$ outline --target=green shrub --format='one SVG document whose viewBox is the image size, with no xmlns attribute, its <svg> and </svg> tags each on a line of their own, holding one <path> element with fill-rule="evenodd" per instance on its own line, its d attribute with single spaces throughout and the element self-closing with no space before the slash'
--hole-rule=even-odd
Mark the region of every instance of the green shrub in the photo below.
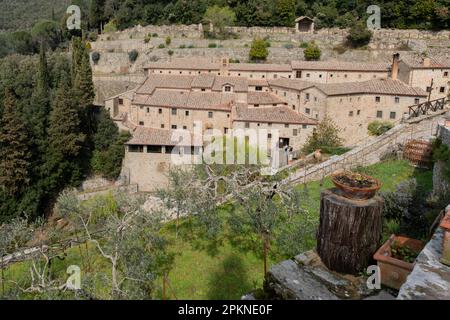
<svg viewBox="0 0 450 320">
<path fill-rule="evenodd" d="M 162 43 L 158 45 L 159 50 L 160 49 L 164 49 L 166 46 Z"/>
<path fill-rule="evenodd" d="M 153 37 L 158 37 L 158 34 L 157 33 L 153 33 L 152 36 Z"/>
<path fill-rule="evenodd" d="M 99 52 L 93 52 L 92 55 L 92 61 L 95 63 L 93 64 L 97 64 L 100 59 L 101 56 Z"/>
<path fill-rule="evenodd" d="M 151 40 L 151 34 L 147 34 L 144 39 L 145 44 L 146 43 L 149 43 Z"/>
<path fill-rule="evenodd" d="M 216 48 L 217 46 L 217 44 L 215 43 L 209 43 L 208 46 L 208 48 Z"/>
<path fill-rule="evenodd" d="M 165 40 L 165 44 L 168 46 L 170 46 L 170 45 L 172 41 L 171 37 L 169 36 L 167 36 Z"/>
<path fill-rule="evenodd" d="M 372 37 L 372 32 L 366 28 L 368 27 L 363 23 L 356 23 L 351 28 L 347 37 L 347 41 L 348 41 L 350 45 L 356 48 L 361 47 L 368 45 Z"/>
<path fill-rule="evenodd" d="M 305 60 L 310 61 L 315 61 L 320 60 L 321 55 L 321 51 L 319 47 L 313 42 L 309 43 L 307 48 L 305 49 L 304 50 L 304 54 Z"/>
<path fill-rule="evenodd" d="M 185 49 L 186 47 L 187 46 L 183 44 L 179 46 L 179 49 Z"/>
<path fill-rule="evenodd" d="M 259 61 L 266 60 L 268 56 L 269 52 L 268 50 L 267 41 L 266 41 L 262 39 L 255 38 L 252 43 L 249 53 L 249 56 L 250 60 L 255 61 Z"/>
<path fill-rule="evenodd" d="M 190 49 L 195 48 L 195 45 L 193 44 L 189 44 L 188 47 Z"/>
<path fill-rule="evenodd" d="M 173 50 L 168 50 L 168 55 L 171 56 L 175 53 L 174 52 Z"/>
<path fill-rule="evenodd" d="M 139 53 L 138 54 L 137 50 L 134 49 L 134 51 L 133 49 L 130 53 L 129 51 L 129 59 L 131 63 L 133 63 L 137 60 Z"/>
<path fill-rule="evenodd" d="M 117 30 L 117 25 L 115 21 L 113 20 L 109 21 L 104 27 L 104 30 L 103 28 L 104 33 L 116 32 Z"/>
<path fill-rule="evenodd" d="M 302 42 L 299 47 L 304 49 L 308 47 L 308 42 Z"/>
<path fill-rule="evenodd" d="M 289 49 L 293 49 L 294 45 L 291 43 L 286 43 L 285 45 L 284 43 L 284 48 Z"/>
<path fill-rule="evenodd" d="M 368 131 L 370 135 L 374 136 L 378 136 L 382 135 L 394 127 L 394 126 L 391 122 L 383 121 L 379 121 L 377 120 L 370 123 L 369 123 L 368 127 Z"/>
</svg>

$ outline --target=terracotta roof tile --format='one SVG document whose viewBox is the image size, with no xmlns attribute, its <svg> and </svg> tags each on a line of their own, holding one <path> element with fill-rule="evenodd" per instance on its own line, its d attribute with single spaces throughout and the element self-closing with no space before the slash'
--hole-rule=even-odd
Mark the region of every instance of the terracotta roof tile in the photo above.
<svg viewBox="0 0 450 320">
<path fill-rule="evenodd" d="M 315 83 L 294 79 L 278 78 L 280 79 L 277 79 L 269 80 L 269 85 L 272 86 L 280 87 L 284 88 L 297 90 L 299 91 L 312 87 Z"/>
<path fill-rule="evenodd" d="M 150 128 L 139 126 L 132 132 L 132 138 L 125 144 L 130 145 L 146 145 L 171 146 L 180 145 L 178 140 L 180 136 L 186 134 L 187 130 L 170 130 Z M 191 144 L 185 144 L 189 145 L 202 146 L 200 139 L 194 139 L 191 134 Z"/>
<path fill-rule="evenodd" d="M 274 94 L 273 94 L 269 92 L 248 92 L 247 97 L 247 103 L 250 105 L 258 104 L 263 105 L 268 105 L 285 103 L 285 101 L 280 98 Z"/>
<path fill-rule="evenodd" d="M 442 68 L 446 68 L 450 69 L 450 58 L 449 56 L 445 57 L 446 56 L 436 57 L 430 57 L 429 60 L 430 63 L 429 66 L 424 65 L 424 59 L 420 57 L 414 56 L 416 57 L 402 57 L 401 61 L 402 61 L 412 68 L 417 69 L 421 69 Z"/>
<path fill-rule="evenodd" d="M 178 59 L 174 59 L 169 62 L 158 62 L 150 63 L 143 68 L 146 69 L 174 69 L 195 70 L 213 70 L 218 71 L 220 68 L 220 64 L 216 62 L 212 62 L 210 59 L 194 58 L 180 58 Z"/>
<path fill-rule="evenodd" d="M 327 95 L 331 96 L 334 95 L 359 94 L 381 94 L 392 95 L 415 96 L 427 96 L 427 93 L 423 90 L 419 88 L 414 88 L 409 86 L 398 80 L 386 79 L 375 79 L 369 81 L 345 83 L 327 84 L 316 84 L 315 87 L 316 87 Z"/>
<path fill-rule="evenodd" d="M 279 107 L 272 107 L 252 108 L 239 104 L 235 106 L 235 116 L 234 121 L 257 122 L 274 123 L 297 124 L 303 124 L 316 125 L 317 121 L 309 118 L 305 116 L 294 111 L 288 107 L 283 106 Z"/>
<path fill-rule="evenodd" d="M 229 64 L 229 70 L 232 71 L 251 71 L 272 72 L 291 72 L 292 70 L 291 65 L 287 64 L 276 64 L 256 63 L 233 63 Z"/>
<path fill-rule="evenodd" d="M 231 104 L 236 98 L 235 94 L 232 93 L 206 92 L 193 91 L 189 92 L 170 90 L 158 89 L 151 95 L 136 95 L 134 102 L 136 104 L 161 107 L 169 107 L 191 109 L 219 110 L 224 111 L 231 111 Z"/>
<path fill-rule="evenodd" d="M 234 77 L 220 76 L 216 76 L 215 79 L 214 84 L 212 88 L 213 91 L 222 91 L 222 87 L 227 84 L 231 84 L 234 88 L 234 92 L 247 92 L 248 90 L 248 82 L 246 78 L 242 77 Z"/>
<path fill-rule="evenodd" d="M 291 61 L 292 69 L 297 70 L 297 69 L 304 70 L 311 70 L 334 71 L 361 71 L 384 72 L 388 72 L 391 65 L 390 63 L 366 63 L 354 62 L 332 61 Z"/>
</svg>

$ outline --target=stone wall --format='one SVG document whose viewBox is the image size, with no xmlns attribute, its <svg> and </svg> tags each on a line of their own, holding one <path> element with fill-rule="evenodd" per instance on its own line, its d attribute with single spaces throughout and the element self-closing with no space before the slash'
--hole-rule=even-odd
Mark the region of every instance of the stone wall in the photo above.
<svg viewBox="0 0 450 320">
<path fill-rule="evenodd" d="M 346 39 L 347 31 L 342 29 L 324 29 L 318 30 L 314 33 L 295 33 L 292 28 L 233 27 L 229 29 L 237 35 L 238 39 L 221 40 L 205 39 L 202 33 L 197 25 L 186 26 L 180 25 L 171 26 L 139 26 L 119 32 L 100 35 L 97 41 L 91 43 L 92 51 L 100 52 L 101 56 L 99 63 L 93 66 L 94 73 L 138 73 L 142 71 L 142 67 L 151 61 L 170 61 L 171 57 L 168 53 L 169 49 L 173 51 L 173 57 L 205 57 L 213 59 L 218 59 L 225 56 L 245 62 L 248 60 L 248 54 L 251 42 L 254 37 L 261 37 L 268 38 L 271 44 L 268 62 L 275 63 L 286 63 L 292 60 L 303 60 L 303 50 L 299 47 L 302 42 L 314 40 L 320 47 L 322 51 L 322 60 L 338 59 L 344 61 L 379 62 L 391 62 L 393 51 L 399 51 L 402 56 L 415 52 L 420 53 L 428 50 L 430 55 L 439 54 L 448 54 L 448 47 L 450 43 L 450 31 L 437 32 L 413 30 L 390 30 L 386 29 L 375 31 L 372 41 L 366 50 L 344 50 L 341 45 Z M 139 57 L 135 63 L 130 63 L 128 53 L 132 50 L 139 51 Z M 169 48 L 158 49 L 158 45 L 165 44 L 165 36 L 171 36 L 172 42 Z M 144 40 L 147 34 L 157 34 L 147 44 Z M 209 43 L 216 43 L 218 48 L 208 48 Z"/>
<path fill-rule="evenodd" d="M 435 163 L 433 170 L 433 193 L 440 194 L 449 190 L 450 186 L 448 179 L 444 178 L 446 167 L 442 160 Z M 438 133 L 437 137 L 442 140 L 444 144 L 450 147 L 450 128 L 442 126 L 439 126 Z"/>
<path fill-rule="evenodd" d="M 405 122 L 396 126 L 385 134 L 363 144 L 340 156 L 335 156 L 320 164 L 304 168 L 298 169 L 295 173 L 290 175 L 286 180 L 287 183 L 305 183 L 311 181 L 316 181 L 328 176 L 337 171 L 354 169 L 359 166 L 368 166 L 379 162 L 387 155 L 395 153 L 398 149 L 408 141 L 414 139 L 430 139 L 437 131 L 438 125 L 444 121 L 442 114 L 437 115 L 426 116 Z M 290 168 L 295 168 L 295 162 Z"/>
</svg>

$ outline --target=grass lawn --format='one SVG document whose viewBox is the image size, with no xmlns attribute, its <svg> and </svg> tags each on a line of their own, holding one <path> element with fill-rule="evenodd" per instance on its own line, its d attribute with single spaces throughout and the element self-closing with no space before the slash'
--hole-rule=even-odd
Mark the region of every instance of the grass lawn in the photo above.
<svg viewBox="0 0 450 320">
<path fill-rule="evenodd" d="M 258 250 L 244 250 L 233 245 L 225 233 L 221 238 L 221 242 L 214 246 L 206 239 L 189 240 L 189 237 L 183 236 L 183 222 L 180 227 L 180 236 L 175 239 L 173 224 L 169 224 L 164 231 L 172 241 L 170 250 L 176 254 L 174 266 L 169 275 L 168 297 L 172 299 L 239 299 L 242 295 L 262 286 L 263 278 L 263 262 Z M 432 172 L 411 167 L 406 161 L 387 161 L 363 169 L 364 172 L 381 180 L 383 184 L 382 191 L 392 191 L 399 182 L 412 178 L 416 178 L 419 184 L 430 191 L 432 186 Z M 329 178 L 325 178 L 322 186 L 320 182 L 311 182 L 297 187 L 306 190 L 309 197 L 305 204 L 305 208 L 309 210 L 312 215 L 316 217 L 318 223 L 320 195 L 320 190 L 334 186 Z M 58 262 L 55 273 L 64 277 L 65 268 L 71 264 L 76 264 L 80 249 L 72 248 L 65 260 Z M 25 263 L 20 263 L 9 267 L 7 271 L 7 278 L 25 277 L 28 269 L 24 267 Z M 99 270 L 109 273 L 108 265 L 97 255 L 92 257 L 92 267 L 98 274 Z M 271 264 L 277 263 L 286 257 L 272 257 Z M 99 288 L 100 297 L 105 297 L 105 289 Z M 157 295 L 161 298 L 161 288 Z M 244 234 L 242 238 L 251 238 Z M 162 281 L 158 281 L 158 285 L 162 286 Z M 95 252 L 93 247 L 89 253 Z"/>
</svg>

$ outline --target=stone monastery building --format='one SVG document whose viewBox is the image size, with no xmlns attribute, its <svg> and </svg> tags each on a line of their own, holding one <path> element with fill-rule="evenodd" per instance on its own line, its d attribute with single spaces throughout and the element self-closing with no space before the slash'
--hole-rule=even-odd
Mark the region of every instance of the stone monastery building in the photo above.
<svg viewBox="0 0 450 320">
<path fill-rule="evenodd" d="M 128 142 L 124 167 L 130 169 L 130 183 L 137 183 L 141 191 L 149 191 L 166 183 L 167 179 L 165 175 L 170 167 L 170 155 L 176 144 L 171 138 L 174 130 L 182 129 L 192 134 L 214 128 L 226 136 L 233 129 L 267 129 L 269 142 L 272 136 L 270 130 L 277 129 L 279 134 L 278 147 L 290 146 L 295 151 L 300 150 L 318 123 L 328 114 L 342 130 L 341 134 L 347 146 L 357 145 L 367 138 L 367 125 L 375 120 L 399 122 L 409 113 L 409 107 L 427 101 L 446 97 L 449 93 L 450 60 L 426 58 L 419 60 L 400 59 L 399 55 L 394 55 L 392 64 L 381 64 L 322 61 L 293 61 L 289 64 L 267 64 L 229 63 L 227 57 L 215 63 L 204 59 L 175 59 L 171 62 L 151 63 L 145 67 L 147 79 L 135 89 L 107 99 L 104 105 L 121 129 L 130 130 L 134 137 Z M 186 146 L 180 153 L 196 155 L 204 143 L 196 141 Z"/>
</svg>

